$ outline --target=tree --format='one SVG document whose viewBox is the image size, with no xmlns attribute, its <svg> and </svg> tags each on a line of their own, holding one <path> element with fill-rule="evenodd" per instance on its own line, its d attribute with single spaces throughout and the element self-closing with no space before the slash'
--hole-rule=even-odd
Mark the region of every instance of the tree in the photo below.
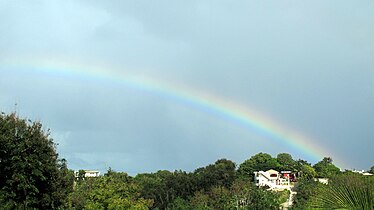
<svg viewBox="0 0 374 210">
<path fill-rule="evenodd" d="M 41 209 L 55 209 L 64 205 L 68 194 L 72 189 L 72 181 L 71 174 L 67 168 L 65 160 L 59 160 L 53 141 L 49 136 L 49 131 L 44 131 L 40 122 L 33 122 L 29 120 L 21 119 L 14 113 L 9 115 L 1 114 L 0 117 L 0 206 L 6 209 L 28 209 L 32 208 Z"/>
<path fill-rule="evenodd" d="M 296 167 L 296 163 L 293 159 L 291 155 L 287 153 L 279 153 L 277 156 L 277 160 L 280 165 L 280 169 L 283 170 L 285 170 L 294 171 Z"/>
<path fill-rule="evenodd" d="M 236 180 L 231 189 L 232 196 L 232 200 L 231 205 L 229 209 L 279 209 L 281 201 L 280 200 L 280 195 L 267 189 L 260 187 L 260 188 L 256 186 L 252 183 L 241 179 Z"/>
<path fill-rule="evenodd" d="M 374 165 L 370 168 L 369 173 L 374 174 Z"/>
<path fill-rule="evenodd" d="M 311 199 L 310 206 L 317 209 L 373 209 L 374 205 L 374 177 L 368 176 L 364 176 L 357 174 L 352 173 L 348 173 L 333 177 L 328 185 L 324 185 L 318 192 L 315 197 Z"/>
<path fill-rule="evenodd" d="M 315 170 L 312 166 L 308 165 L 302 165 L 300 171 L 301 172 L 300 177 L 306 179 L 312 179 L 317 176 L 317 174 Z"/>
<path fill-rule="evenodd" d="M 74 171 L 68 169 L 66 160 L 65 159 L 61 159 L 58 166 L 59 168 L 59 176 L 61 179 L 58 186 L 56 186 L 58 191 L 56 192 L 56 196 L 58 196 L 60 200 L 64 201 L 63 202 L 63 206 L 65 207 L 67 206 L 69 201 L 67 195 L 68 195 L 73 192 L 74 180 L 75 180 Z"/>
<path fill-rule="evenodd" d="M 89 198 L 89 194 L 90 194 L 93 188 L 94 182 L 96 181 L 96 177 L 94 177 L 86 179 L 79 179 L 79 176 L 78 176 L 73 192 L 69 194 L 68 206 L 72 209 L 81 210 L 85 209 L 85 207 L 87 203 Z M 84 172 L 82 169 L 81 172 L 82 177 L 84 177 Z"/>
<path fill-rule="evenodd" d="M 297 174 L 298 180 L 299 178 L 304 179 L 312 179 L 316 177 L 317 175 L 316 171 L 315 170 L 311 165 L 310 163 L 304 160 L 300 159 L 296 161 L 295 162 L 295 171 L 299 172 Z"/>
<path fill-rule="evenodd" d="M 78 183 L 76 189 L 72 194 L 70 199 L 71 201 L 71 208 L 76 209 L 149 209 L 152 205 L 153 201 L 149 199 L 145 199 L 141 197 L 139 187 L 130 176 L 125 173 L 121 172 L 108 171 L 104 176 L 89 178 L 87 178 Z"/>
<path fill-rule="evenodd" d="M 177 198 L 182 199 L 186 199 L 194 193 L 194 189 L 195 183 L 194 183 L 191 175 L 183 171 L 178 171 L 172 172 L 165 170 L 161 170 L 155 173 L 146 174 L 138 174 L 135 178 L 136 183 L 139 185 L 141 195 L 145 198 L 154 200 L 153 208 L 165 209 L 171 203 Z"/>
<path fill-rule="evenodd" d="M 230 187 L 235 179 L 236 177 L 236 165 L 233 161 L 225 159 L 219 159 L 221 160 L 217 160 L 214 164 L 211 164 L 205 167 L 195 170 L 194 175 L 196 179 L 198 185 L 198 189 L 204 189 L 208 191 L 211 187 L 215 186 L 219 186 Z"/>
<path fill-rule="evenodd" d="M 333 164 L 332 162 L 333 162 L 332 158 L 328 157 L 325 157 L 324 159 L 314 165 L 313 167 L 319 177 L 331 178 L 331 177 L 340 173 L 340 169 Z"/>
<path fill-rule="evenodd" d="M 191 199 L 190 204 L 191 202 L 192 209 L 203 210 L 211 210 L 214 208 L 209 207 L 209 205 L 208 204 L 210 199 L 208 195 L 203 192 L 205 191 L 202 190 L 200 191 L 196 191 Z"/>
<path fill-rule="evenodd" d="M 232 199 L 231 192 L 226 188 L 222 186 L 215 186 L 211 188 L 212 189 L 208 192 L 209 196 L 209 203 L 208 201 L 209 206 L 213 208 L 214 209 L 232 209 L 230 208 L 232 205 Z"/>
<path fill-rule="evenodd" d="M 191 205 L 190 205 L 189 201 L 186 200 L 179 197 L 178 197 L 171 203 L 169 203 L 167 209 L 171 209 L 184 210 L 188 210 L 192 209 Z"/>
<path fill-rule="evenodd" d="M 272 158 L 270 154 L 264 153 L 259 153 L 249 158 L 251 159 L 246 160 L 241 164 L 240 165 L 238 171 L 239 175 L 243 178 L 248 178 L 252 180 L 254 176 L 254 172 L 257 171 L 265 171 L 271 169 L 277 170 L 280 168 L 280 164 L 278 162 L 276 158 Z"/>
<path fill-rule="evenodd" d="M 318 195 L 318 191 L 320 187 L 323 187 L 323 184 L 320 183 L 311 179 L 303 179 L 299 181 L 295 187 L 295 189 L 297 193 L 295 196 L 294 200 L 293 209 L 308 209 L 308 207 L 310 200 Z"/>
<path fill-rule="evenodd" d="M 81 170 L 83 169 L 79 170 L 76 178 L 77 183 L 80 183 L 84 181 L 85 179 L 85 174 L 86 174 L 85 170 Z"/>
</svg>

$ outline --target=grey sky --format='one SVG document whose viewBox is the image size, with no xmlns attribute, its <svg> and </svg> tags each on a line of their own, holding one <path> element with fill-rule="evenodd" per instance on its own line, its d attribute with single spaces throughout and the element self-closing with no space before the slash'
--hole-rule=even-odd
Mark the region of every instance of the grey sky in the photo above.
<svg viewBox="0 0 374 210">
<path fill-rule="evenodd" d="M 255 132 L 167 99 L 138 90 L 82 77 L 57 76 L 26 69 L 29 62 L 80 63 L 85 72 L 96 66 L 114 67 L 106 71 L 121 71 L 124 75 L 147 76 L 207 92 L 243 105 L 251 106 L 289 128 L 310 137 L 333 153 L 332 158 L 344 160 L 347 167 L 367 169 L 374 164 L 374 69 L 374 2 L 370 1 L 98 1 L 62 1 L 52 0 L 28 1 L 2 0 L 0 7 L 0 110 L 11 112 L 16 101 L 20 115 L 42 121 L 45 126 L 51 128 L 61 156 L 66 158 L 71 169 L 88 168 L 104 170 L 110 166 L 116 170 L 126 171 L 131 174 L 162 169 L 178 169 L 191 170 L 224 157 L 240 163 L 252 155 L 262 151 L 274 155 L 280 152 L 290 152 L 295 158 L 310 159 L 303 154 Z M 8 63 L 19 63 L 23 68 L 11 68 Z"/>
</svg>

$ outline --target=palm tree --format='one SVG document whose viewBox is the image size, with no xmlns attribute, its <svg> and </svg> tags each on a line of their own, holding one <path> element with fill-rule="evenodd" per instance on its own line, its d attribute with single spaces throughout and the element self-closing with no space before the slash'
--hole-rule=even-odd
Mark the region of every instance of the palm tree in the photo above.
<svg viewBox="0 0 374 210">
<path fill-rule="evenodd" d="M 374 176 L 366 176 L 355 174 L 347 174 L 334 177 L 329 182 L 329 184 L 324 186 L 320 188 L 316 197 L 311 201 L 310 205 L 311 209 L 374 209 Z"/>
</svg>

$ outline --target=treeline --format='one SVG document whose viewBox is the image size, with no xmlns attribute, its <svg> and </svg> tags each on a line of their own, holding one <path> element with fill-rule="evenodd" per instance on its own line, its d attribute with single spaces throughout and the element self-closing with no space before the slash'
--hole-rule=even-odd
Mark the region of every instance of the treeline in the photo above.
<svg viewBox="0 0 374 210">
<path fill-rule="evenodd" d="M 4 114 L 0 115 L 0 205 L 2 209 L 279 209 L 280 205 L 286 201 L 289 195 L 288 191 L 274 192 L 264 188 L 256 187 L 253 181 L 255 171 L 274 169 L 280 171 L 284 170 L 296 172 L 298 181 L 294 189 L 298 192 L 295 198 L 294 209 L 321 208 L 348 208 L 369 209 L 373 207 L 374 200 L 373 195 L 374 189 L 373 176 L 364 177 L 351 172 L 341 172 L 333 163 L 332 159 L 327 157 L 313 165 L 304 160 L 294 160 L 290 154 L 281 153 L 274 157 L 265 153 L 258 153 L 238 165 L 231 160 L 221 159 L 212 164 L 202 167 L 190 172 L 180 170 L 172 171 L 161 170 L 154 173 L 143 173 L 132 177 L 124 172 L 116 172 L 110 169 L 102 176 L 93 178 L 84 177 L 82 170 L 79 177 L 75 177 L 74 172 L 68 169 L 65 160 L 59 158 L 52 140 L 49 136 L 49 131 L 43 130 L 41 123 L 20 119 L 14 113 L 8 115 Z M 330 178 L 329 185 L 324 185 L 314 181 L 315 177 Z M 348 203 L 344 203 L 338 195 L 344 195 Z M 347 188 L 350 194 L 346 195 Z M 373 166 L 370 172 L 374 172 Z"/>
<path fill-rule="evenodd" d="M 110 170 L 103 176 L 96 178 L 89 178 L 78 180 L 74 191 L 70 196 L 70 201 L 69 206 L 75 209 L 114 209 L 123 208 L 146 209 L 150 208 L 155 209 L 233 209 L 239 207 L 253 209 L 274 209 L 287 199 L 287 193 L 274 193 L 262 188 L 257 188 L 249 178 L 239 176 L 234 162 L 225 159 L 221 159 L 212 164 L 189 173 L 181 170 L 172 172 L 164 170 L 161 170 L 155 173 L 147 173 L 139 174 L 134 177 L 129 176 L 123 172 L 115 172 Z"/>
<path fill-rule="evenodd" d="M 286 153 L 279 154 L 275 157 L 265 153 L 258 153 L 242 163 L 237 167 L 234 162 L 226 159 L 221 159 L 205 167 L 199 168 L 191 172 L 187 172 L 179 170 L 173 172 L 162 170 L 152 173 L 144 173 L 131 177 L 124 172 L 115 172 L 110 169 L 105 175 L 97 178 L 78 179 L 74 192 L 70 196 L 69 207 L 76 209 L 115 209 L 120 208 L 133 209 L 278 209 L 289 197 L 289 191 L 274 192 L 262 187 L 256 187 L 253 181 L 253 171 L 273 169 L 280 170 L 290 170 L 295 172 L 299 175 L 297 183 L 294 188 L 298 192 L 292 209 L 306 209 L 314 207 L 325 207 L 331 209 L 325 202 L 329 200 L 334 193 L 335 187 L 340 186 L 345 189 L 352 188 L 357 190 L 353 193 L 358 193 L 357 187 L 361 186 L 360 190 L 364 192 L 362 201 L 368 200 L 367 206 L 374 205 L 373 194 L 368 192 L 374 190 L 373 177 L 365 177 L 349 171 L 341 172 L 332 162 L 332 158 L 325 158 L 313 166 L 303 160 L 293 160 L 291 155 Z M 313 179 L 317 177 L 329 178 L 332 184 L 324 185 Z M 335 197 L 336 202 L 343 198 Z M 353 207 L 341 204 L 346 208 Z M 359 204 L 359 200 L 352 203 Z M 339 191 L 334 194 L 341 194 Z"/>
</svg>

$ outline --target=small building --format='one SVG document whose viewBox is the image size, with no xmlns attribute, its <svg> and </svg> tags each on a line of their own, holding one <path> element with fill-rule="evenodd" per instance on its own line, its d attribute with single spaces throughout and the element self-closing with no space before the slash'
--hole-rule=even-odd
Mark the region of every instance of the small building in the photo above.
<svg viewBox="0 0 374 210">
<path fill-rule="evenodd" d="M 352 172 L 361 174 L 365 176 L 369 176 L 374 175 L 368 172 L 366 172 L 363 170 L 352 170 Z"/>
<path fill-rule="evenodd" d="M 98 177 L 100 176 L 100 172 L 96 170 L 77 170 L 79 171 L 75 171 L 75 178 L 78 178 L 79 176 L 80 171 L 84 171 L 84 178 L 91 177 Z"/>
<path fill-rule="evenodd" d="M 280 173 L 277 171 L 270 169 L 272 170 L 264 171 L 254 172 L 255 176 L 254 179 L 256 186 L 267 186 L 271 188 L 269 189 L 289 189 L 291 186 L 289 177 L 285 177 Z"/>
<path fill-rule="evenodd" d="M 327 185 L 329 181 L 329 179 L 327 178 L 314 178 L 314 181 L 319 182 L 323 184 L 326 184 Z"/>
<path fill-rule="evenodd" d="M 368 172 L 364 172 L 363 174 L 362 172 L 362 175 L 366 176 L 370 176 L 374 175 Z"/>
<path fill-rule="evenodd" d="M 291 172 L 293 171 L 281 171 L 282 176 L 287 179 L 289 179 L 290 182 L 295 182 L 297 181 L 296 176 L 296 174 L 294 173 Z"/>
</svg>

